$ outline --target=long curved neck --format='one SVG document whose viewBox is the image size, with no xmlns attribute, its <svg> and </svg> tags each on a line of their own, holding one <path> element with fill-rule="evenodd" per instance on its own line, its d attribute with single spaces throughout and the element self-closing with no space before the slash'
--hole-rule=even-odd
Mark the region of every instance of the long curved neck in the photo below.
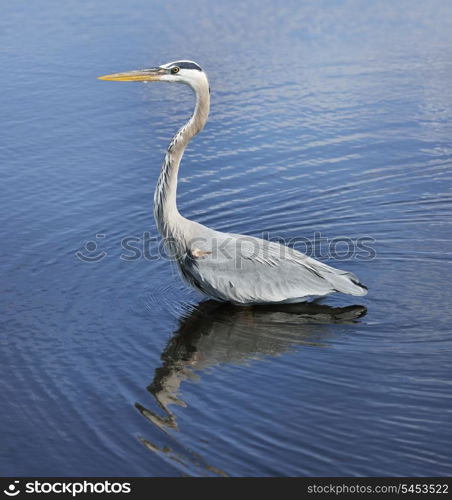
<svg viewBox="0 0 452 500">
<path fill-rule="evenodd" d="M 192 87 L 196 95 L 196 105 L 193 114 L 186 124 L 179 130 L 173 138 L 168 147 L 157 184 L 154 196 L 154 215 L 158 229 L 164 238 L 178 237 L 180 232 L 182 216 L 178 212 L 176 200 L 177 190 L 177 180 L 180 162 L 187 145 L 192 138 L 203 129 L 208 117 L 210 105 L 210 95 L 207 79 L 205 83 Z"/>
</svg>

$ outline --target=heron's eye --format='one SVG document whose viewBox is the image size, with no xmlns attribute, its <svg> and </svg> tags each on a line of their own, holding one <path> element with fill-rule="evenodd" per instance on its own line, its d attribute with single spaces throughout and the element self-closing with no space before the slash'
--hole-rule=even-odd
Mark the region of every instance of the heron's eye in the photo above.
<svg viewBox="0 0 452 500">
<path fill-rule="evenodd" d="M 174 74 L 178 73 L 180 70 L 180 68 L 176 66 L 175 66 L 171 68 L 171 73 Z"/>
</svg>

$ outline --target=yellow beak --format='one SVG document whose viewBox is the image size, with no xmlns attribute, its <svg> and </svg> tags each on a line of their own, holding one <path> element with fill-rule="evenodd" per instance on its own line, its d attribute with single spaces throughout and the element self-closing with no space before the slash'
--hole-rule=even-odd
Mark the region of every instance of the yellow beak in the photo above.
<svg viewBox="0 0 452 500">
<path fill-rule="evenodd" d="M 163 68 L 149 68 L 151 69 L 146 69 L 127 72 L 121 73 L 117 73 L 100 76 L 97 78 L 101 80 L 114 81 L 156 81 L 160 80 L 163 75 L 167 74 L 167 70 Z"/>
</svg>

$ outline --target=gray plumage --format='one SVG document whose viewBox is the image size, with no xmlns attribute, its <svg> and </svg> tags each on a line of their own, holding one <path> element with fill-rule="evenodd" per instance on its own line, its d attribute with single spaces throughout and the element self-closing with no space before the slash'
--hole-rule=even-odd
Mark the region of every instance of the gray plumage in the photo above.
<svg viewBox="0 0 452 500">
<path fill-rule="evenodd" d="M 175 135 L 168 148 L 154 195 L 154 214 L 157 226 L 165 241 L 169 252 L 178 265 L 182 275 L 188 283 L 209 297 L 217 300 L 241 304 L 261 304 L 301 302 L 313 297 L 324 296 L 333 292 L 338 292 L 358 296 L 366 295 L 367 289 L 352 273 L 336 269 L 278 243 L 248 236 L 219 232 L 183 217 L 178 211 L 176 201 L 178 169 L 185 149 L 189 141 L 203 129 L 208 118 L 210 103 L 210 92 L 207 76 L 197 64 L 191 61 L 178 61 L 152 69 L 109 75 L 100 78 L 108 80 L 162 81 L 188 84 L 194 91 L 197 99 L 194 112 L 190 119 Z"/>
</svg>

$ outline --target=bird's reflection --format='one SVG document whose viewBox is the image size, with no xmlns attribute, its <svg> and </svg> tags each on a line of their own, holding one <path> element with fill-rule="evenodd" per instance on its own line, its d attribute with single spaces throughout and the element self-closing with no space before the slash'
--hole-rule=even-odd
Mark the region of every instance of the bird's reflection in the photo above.
<svg viewBox="0 0 452 500">
<path fill-rule="evenodd" d="M 148 389 L 163 412 L 161 416 L 137 403 L 136 407 L 145 417 L 163 430 L 177 428 L 176 418 L 169 405 L 186 405 L 179 397 L 180 384 L 185 380 L 197 378 L 204 369 L 223 363 L 239 364 L 250 360 L 279 354 L 298 345 L 324 347 L 328 346 L 328 338 L 336 332 L 332 325 L 354 323 L 368 311 L 364 306 L 333 307 L 312 302 L 300 304 L 265 306 L 246 308 L 210 301 L 200 303 L 188 316 L 181 318 L 179 327 L 169 342 L 161 355 L 162 365 L 155 370 L 154 378 Z"/>
</svg>

